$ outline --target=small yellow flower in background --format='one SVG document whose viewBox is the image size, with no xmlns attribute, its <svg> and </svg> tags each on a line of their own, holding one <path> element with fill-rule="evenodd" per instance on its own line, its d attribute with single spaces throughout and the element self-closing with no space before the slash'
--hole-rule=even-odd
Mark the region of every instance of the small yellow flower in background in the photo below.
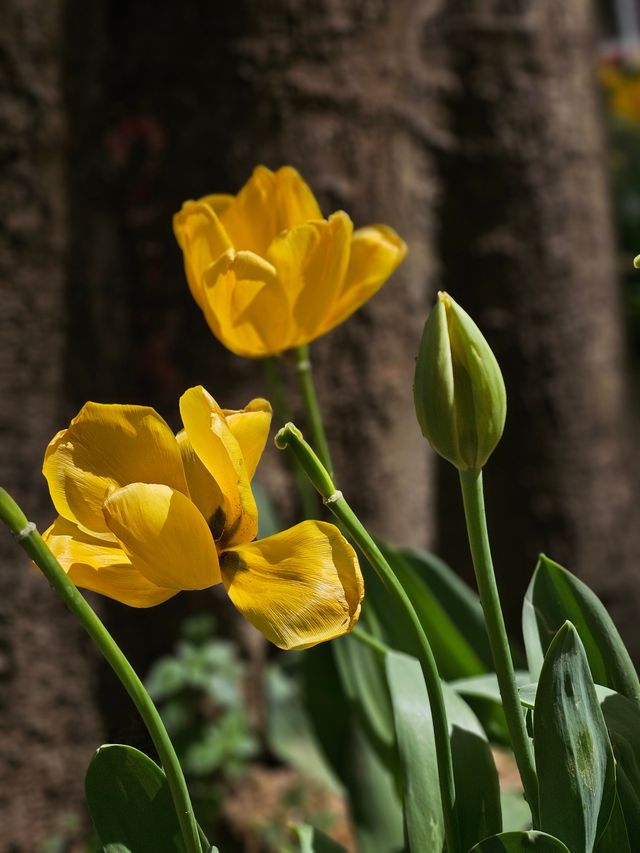
<svg viewBox="0 0 640 853">
<path fill-rule="evenodd" d="M 187 201 L 174 217 L 174 232 L 184 255 L 185 268 L 190 289 L 215 336 L 230 350 L 241 356 L 265 357 L 308 343 L 344 321 L 379 289 L 406 255 L 406 244 L 388 225 L 372 225 L 354 231 L 350 217 L 340 210 L 325 220 L 310 189 L 293 167 L 284 167 L 275 172 L 259 165 L 237 196 L 211 194 L 196 201 Z"/>
<path fill-rule="evenodd" d="M 334 525 L 319 521 L 305 521 L 283 532 L 254 542 L 258 528 L 257 510 L 250 484 L 266 442 L 271 420 L 270 403 L 258 398 L 239 411 L 223 410 L 200 385 L 185 392 L 179 403 L 184 429 L 176 437 L 166 423 L 151 407 L 87 403 L 66 429 L 58 433 L 47 448 L 43 469 L 58 517 L 43 537 L 74 583 L 135 607 L 155 606 L 182 590 L 203 589 L 222 582 L 235 606 L 275 644 L 285 649 L 304 648 L 349 632 L 358 620 L 364 585 L 354 550 Z"/>
</svg>

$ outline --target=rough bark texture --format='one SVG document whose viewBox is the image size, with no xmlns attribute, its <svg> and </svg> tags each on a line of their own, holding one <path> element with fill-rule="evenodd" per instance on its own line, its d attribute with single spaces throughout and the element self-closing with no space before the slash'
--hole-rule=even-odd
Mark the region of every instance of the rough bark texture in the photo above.
<svg viewBox="0 0 640 853">
<path fill-rule="evenodd" d="M 61 100 L 61 56 L 60 3 L 18 0 L 2 4 L 0 15 L 0 52 L 4 61 L 0 75 L 3 181 L 0 203 L 0 423 L 0 482 L 20 501 L 31 518 L 41 526 L 50 522 L 51 513 L 40 469 L 44 447 L 57 428 L 64 389 L 62 372 L 63 350 L 65 221 L 64 170 L 64 116 Z M 82 812 L 83 775 L 93 750 L 99 744 L 101 724 L 95 705 L 95 660 L 79 627 L 40 576 L 31 570 L 20 549 L 4 529 L 0 531 L 0 829 L 0 849 L 28 853 L 37 849 L 45 837 L 56 831 L 64 813 Z"/>
<path fill-rule="evenodd" d="M 442 255 L 444 286 L 476 317 L 491 342 L 504 369 L 509 403 L 506 434 L 485 475 L 496 560 L 515 623 L 522 596 L 539 551 L 544 551 L 590 582 L 606 601 L 638 654 L 637 613 L 640 591 L 637 581 L 640 529 L 636 523 L 638 487 L 637 472 L 630 443 L 630 411 L 620 308 L 615 273 L 605 162 L 592 59 L 595 54 L 591 5 L 585 2 L 454 0 L 448 4 L 443 36 L 449 45 L 458 82 L 449 102 L 454 147 L 443 160 Z M 445 485 L 441 516 L 443 550 L 469 565 L 459 533 L 460 514 L 456 478 L 443 471 Z"/>
<path fill-rule="evenodd" d="M 312 347 L 319 387 L 337 465 L 338 479 L 356 508 L 376 532 L 402 543 L 425 544 L 430 534 L 430 456 L 416 425 L 411 392 L 414 359 L 435 276 L 433 208 L 438 185 L 432 169 L 433 147 L 442 138 L 437 105 L 442 74 L 442 51 L 426 35 L 436 32 L 440 2 L 322 2 L 314 4 L 312 15 L 307 5 L 275 0 L 255 4 L 246 33 L 235 45 L 253 102 L 238 131 L 238 141 L 256 140 L 250 155 L 236 144 L 238 171 L 245 170 L 256 155 L 271 165 L 290 162 L 302 171 L 319 194 L 326 213 L 339 208 L 347 209 L 357 225 L 383 220 L 395 226 L 410 244 L 410 257 L 390 283 L 349 322 Z"/>
</svg>

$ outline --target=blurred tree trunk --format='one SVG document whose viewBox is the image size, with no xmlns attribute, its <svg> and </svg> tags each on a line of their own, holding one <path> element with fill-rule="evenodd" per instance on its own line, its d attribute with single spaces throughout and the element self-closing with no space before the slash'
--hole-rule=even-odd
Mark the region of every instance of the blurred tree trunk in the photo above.
<svg viewBox="0 0 640 853">
<path fill-rule="evenodd" d="M 505 371 L 509 407 L 505 437 L 486 471 L 488 510 L 497 565 L 514 624 L 519 617 L 521 598 L 540 550 L 590 582 L 608 604 L 637 655 L 640 651 L 638 631 L 640 528 L 636 522 L 639 495 L 636 458 L 630 439 L 635 419 L 630 400 L 621 311 L 616 276 L 601 120 L 594 75 L 595 47 L 591 4 L 576 0 L 560 4 L 549 0 L 450 0 L 443 29 L 457 83 L 448 100 L 455 146 L 443 156 L 441 175 L 444 183 L 441 235 L 443 284 L 483 326 Z M 457 479 L 444 469 L 440 520 L 443 550 L 459 565 L 469 562 L 461 536 Z"/>
<path fill-rule="evenodd" d="M 0 11 L 0 46 L 4 62 L 0 75 L 5 131 L 2 142 L 3 184 L 0 214 L 0 360 L 0 480 L 43 530 L 53 515 L 40 469 L 44 448 L 60 424 L 61 403 L 65 393 L 63 378 L 64 268 L 67 232 L 64 184 L 64 117 L 61 93 L 62 39 L 59 2 L 10 0 Z M 83 814 L 82 779 L 93 751 L 100 742 L 101 724 L 95 697 L 95 659 L 81 630 L 44 580 L 34 571 L 16 543 L 5 529 L 0 530 L 0 809 L 0 848 L 27 853 L 37 850 L 45 837 L 62 828 L 65 814 Z"/>
</svg>

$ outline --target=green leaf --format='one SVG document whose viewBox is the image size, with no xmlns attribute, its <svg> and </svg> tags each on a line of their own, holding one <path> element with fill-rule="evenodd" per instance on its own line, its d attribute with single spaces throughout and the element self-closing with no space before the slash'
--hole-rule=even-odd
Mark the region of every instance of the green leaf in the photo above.
<svg viewBox="0 0 640 853">
<path fill-rule="evenodd" d="M 103 853 L 131 853 L 131 851 L 126 847 L 120 844 L 108 844 L 103 847 Z"/>
<path fill-rule="evenodd" d="M 596 853 L 632 853 L 624 816 L 619 798 L 616 796 L 614 805 L 609 822 L 595 849 Z"/>
<path fill-rule="evenodd" d="M 568 847 L 556 838 L 543 832 L 531 831 L 501 833 L 485 839 L 471 849 L 468 853 L 532 853 L 569 853 Z"/>
<path fill-rule="evenodd" d="M 432 648 L 441 676 L 446 680 L 471 676 L 486 672 L 492 665 L 482 611 L 475 593 L 438 558 L 428 553 L 410 549 L 400 549 L 378 541 L 379 546 L 412 601 Z M 384 630 L 383 639 L 396 650 L 417 656 L 414 636 L 407 625 L 405 615 L 369 567 L 364 566 L 367 591 L 367 606 L 373 608 Z"/>
<path fill-rule="evenodd" d="M 555 634 L 568 619 L 574 624 L 584 647 L 594 682 L 608 687 L 640 704 L 640 683 L 633 664 L 614 624 L 603 605 L 592 591 L 583 583 L 562 567 L 542 555 L 539 561 L 525 598 L 523 613 L 523 630 L 529 667 L 533 680 L 540 671 L 543 658 Z"/>
<path fill-rule="evenodd" d="M 393 708 L 398 748 L 403 777 L 403 800 L 404 820 L 409 850 L 418 853 L 441 850 L 444 842 L 444 831 L 437 762 L 429 700 L 420 665 L 416 659 L 401 653 L 391 652 L 386 655 L 386 670 Z"/>
<path fill-rule="evenodd" d="M 531 812 L 522 792 L 518 790 L 513 790 L 507 789 L 500 792 L 502 814 L 503 830 L 512 832 L 517 831 L 531 830 Z"/>
<path fill-rule="evenodd" d="M 312 826 L 307 824 L 295 824 L 293 828 L 297 836 L 299 844 L 299 853 L 345 853 L 345 849 L 339 844 L 324 833 Z"/>
<path fill-rule="evenodd" d="M 447 685 L 443 684 L 446 709 L 449 725 L 456 795 L 455 812 L 461 838 L 461 846 L 465 851 L 481 838 L 497 833 L 502 829 L 501 808 L 498 774 L 488 740 L 475 714 L 458 694 Z"/>
<path fill-rule="evenodd" d="M 597 840 L 605 828 L 611 814 L 615 797 L 615 766 L 613 753 L 582 643 L 573 625 L 566 622 L 551 643 L 544 661 L 537 690 L 534 720 L 534 744 L 539 783 L 541 828 L 561 839 L 573 853 L 592 853 Z"/>
<path fill-rule="evenodd" d="M 347 635 L 331 643 L 343 689 L 352 706 L 357 709 L 361 723 L 368 732 L 374 745 L 384 755 L 390 750 L 395 751 L 395 736 L 392 707 L 382 657 L 351 636 Z"/>
<path fill-rule="evenodd" d="M 497 680 L 495 673 L 487 673 L 485 674 L 463 679 L 457 679 L 449 683 L 449 686 L 454 689 L 457 693 L 467 699 L 472 698 L 490 701 L 500 705 L 502 704 L 502 700 Z M 520 670 L 515 671 L 516 684 L 520 688 L 529 688 L 530 684 L 530 677 L 528 672 Z"/>
<path fill-rule="evenodd" d="M 157 853 L 168 848 L 177 853 L 184 853 L 185 849 L 178 821 L 164 772 L 146 755 L 129 745 L 103 745 L 95 753 L 87 771 L 85 782 L 85 793 L 90 814 L 101 843 L 104 847 L 120 845 L 132 853 Z"/>
</svg>

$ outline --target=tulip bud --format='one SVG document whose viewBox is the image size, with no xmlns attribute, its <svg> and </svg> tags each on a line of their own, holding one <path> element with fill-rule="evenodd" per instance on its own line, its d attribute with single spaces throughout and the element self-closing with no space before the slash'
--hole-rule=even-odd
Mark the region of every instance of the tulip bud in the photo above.
<svg viewBox="0 0 640 853">
<path fill-rule="evenodd" d="M 500 368 L 487 342 L 470 316 L 446 293 L 439 292 L 437 303 L 426 321 L 417 360 L 414 387 L 414 399 L 417 416 L 423 434 L 437 452 L 460 470 L 479 470 L 484 466 L 500 439 L 503 431 L 506 413 L 506 393 Z"/>
</svg>

